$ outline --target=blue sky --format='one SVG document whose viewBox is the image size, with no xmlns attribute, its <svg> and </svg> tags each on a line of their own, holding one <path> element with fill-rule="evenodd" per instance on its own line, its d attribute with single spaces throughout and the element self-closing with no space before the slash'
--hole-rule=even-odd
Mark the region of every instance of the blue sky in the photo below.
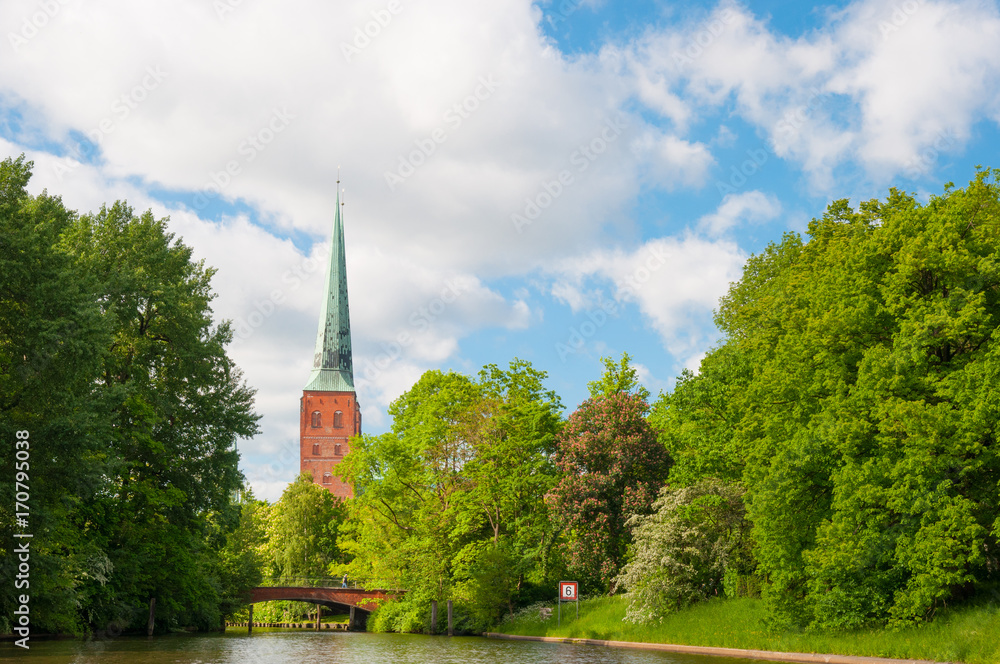
<svg viewBox="0 0 1000 664">
<path fill-rule="evenodd" d="M 326 247 L 341 168 L 356 371 L 367 432 L 385 431 L 387 405 L 429 368 L 470 372 L 520 356 L 544 371 L 569 412 L 586 397 L 586 383 L 601 374 L 600 357 L 630 352 L 651 392 L 667 390 L 719 340 L 711 312 L 748 256 L 790 231 L 800 232 L 835 199 L 883 198 L 892 185 L 925 197 L 970 180 L 977 164 L 995 166 L 1000 137 L 1000 11 L 995 1 L 861 0 L 826 4 L 569 0 L 468 2 L 457 0 L 291 0 L 180 0 L 170 3 L 116 0 L 11 0 L 0 5 L 0 149 L 5 157 L 25 152 L 35 163 L 34 192 L 46 188 L 83 213 L 118 198 L 171 219 L 171 229 L 216 269 L 216 316 L 234 321 L 238 335 L 230 351 L 257 392 L 263 433 L 240 444 L 244 470 L 259 496 L 275 499 L 297 471 L 298 399 L 309 372 Z"/>
</svg>

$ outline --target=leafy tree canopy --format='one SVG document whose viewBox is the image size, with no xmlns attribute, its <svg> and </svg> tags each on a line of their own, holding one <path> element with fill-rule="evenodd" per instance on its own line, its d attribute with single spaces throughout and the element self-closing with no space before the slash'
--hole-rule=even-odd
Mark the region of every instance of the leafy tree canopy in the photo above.
<svg viewBox="0 0 1000 664">
<path fill-rule="evenodd" d="M 628 353 L 624 353 L 617 363 L 610 357 L 600 358 L 605 368 L 600 380 L 588 382 L 588 388 L 591 398 L 596 398 L 604 396 L 610 396 L 617 393 L 633 394 L 643 401 L 648 401 L 651 393 L 638 382 L 638 374 L 635 367 L 631 366 L 631 358 Z"/>
<path fill-rule="evenodd" d="M 747 262 L 742 278 L 722 300 L 716 319 L 726 341 L 706 358 L 699 376 L 684 376 L 673 394 L 657 403 L 655 416 L 678 451 L 677 480 L 686 484 L 711 475 L 739 480 L 744 486 L 768 602 L 777 621 L 838 628 L 930 618 L 937 609 L 995 581 L 1000 525 L 1000 463 L 996 448 L 1000 403 L 997 378 L 1000 373 L 1000 202 L 999 171 L 983 171 L 963 190 L 949 185 L 925 204 L 893 188 L 885 201 L 871 200 L 854 209 L 839 200 L 809 226 L 806 240 L 792 233 Z"/>
<path fill-rule="evenodd" d="M 426 602 L 432 599 L 459 601 L 472 624 L 482 630 L 549 579 L 554 532 L 542 499 L 555 481 L 555 469 L 549 458 L 560 423 L 558 398 L 544 387 L 545 374 L 516 359 L 505 369 L 488 364 L 475 379 L 451 372 L 429 371 L 389 408 L 394 421 L 390 432 L 379 436 L 366 435 L 355 441 L 342 466 L 355 491 L 344 547 L 354 557 L 349 567 L 352 576 L 374 586 L 408 588 L 404 601 L 381 609 L 372 627 L 379 629 L 413 630 L 426 628 Z"/>
<path fill-rule="evenodd" d="M 220 592 L 220 550 L 239 517 L 232 498 L 242 482 L 234 441 L 257 433 L 252 394 L 224 349 L 231 337 L 228 323 L 214 324 L 210 308 L 212 271 L 191 259 L 191 250 L 166 231 L 166 223 L 148 212 L 138 216 L 122 201 L 83 217 L 65 209 L 58 198 L 26 193 L 32 165 L 21 158 L 0 163 L 0 435 L 13 442 L 15 430 L 28 431 L 35 444 L 30 463 L 33 543 L 32 622 L 37 629 L 66 632 L 144 625 L 149 599 L 157 598 L 157 627 L 182 625 L 219 626 L 223 602 Z M 3 446 L 2 485 L 14 478 L 13 445 Z M 13 518 L 1 519 L 8 535 Z M 9 565 L 15 557 L 4 555 L 0 565 Z"/>
<path fill-rule="evenodd" d="M 554 460 L 560 473 L 558 483 L 546 497 L 556 521 L 567 530 L 570 569 L 579 575 L 590 590 L 608 591 L 624 560 L 632 536 L 627 522 L 633 514 L 648 512 L 667 475 L 670 465 L 669 455 L 644 417 L 649 405 L 636 394 L 616 392 L 611 395 L 588 399 L 570 417 L 558 438 Z"/>
</svg>

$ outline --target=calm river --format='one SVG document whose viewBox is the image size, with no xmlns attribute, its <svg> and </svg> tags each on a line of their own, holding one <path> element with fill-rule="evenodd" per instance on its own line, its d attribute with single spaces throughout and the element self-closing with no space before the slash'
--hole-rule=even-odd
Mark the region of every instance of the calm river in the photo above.
<svg viewBox="0 0 1000 664">
<path fill-rule="evenodd" d="M 350 664 L 594 664 L 607 662 L 621 664 L 746 664 L 749 660 L 728 659 L 638 651 L 591 646 L 493 640 L 477 637 L 437 637 L 414 635 L 256 630 L 252 637 L 236 630 L 223 635 L 169 636 L 151 638 L 123 637 L 104 642 L 56 641 L 33 641 L 28 651 L 14 647 L 9 643 L 0 644 L 0 662 L 32 662 L 37 664 Z"/>
</svg>

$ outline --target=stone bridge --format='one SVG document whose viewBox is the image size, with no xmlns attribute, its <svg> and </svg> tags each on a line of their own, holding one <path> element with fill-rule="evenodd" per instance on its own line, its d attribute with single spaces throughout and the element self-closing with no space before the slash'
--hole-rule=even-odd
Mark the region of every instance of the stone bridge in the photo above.
<svg viewBox="0 0 1000 664">
<path fill-rule="evenodd" d="M 250 609 L 249 630 L 253 625 L 253 604 L 260 602 L 280 600 L 305 602 L 342 611 L 347 610 L 350 615 L 350 630 L 363 630 L 368 616 L 379 604 L 381 600 L 394 598 L 402 595 L 406 591 L 381 589 L 367 590 L 356 587 L 343 588 L 339 580 L 333 579 L 277 579 L 269 584 L 252 589 L 249 597 Z"/>
</svg>

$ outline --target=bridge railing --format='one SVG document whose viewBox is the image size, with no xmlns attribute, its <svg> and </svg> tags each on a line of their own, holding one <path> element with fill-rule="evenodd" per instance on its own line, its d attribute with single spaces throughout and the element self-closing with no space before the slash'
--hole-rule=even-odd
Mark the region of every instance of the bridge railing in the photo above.
<svg viewBox="0 0 1000 664">
<path fill-rule="evenodd" d="M 324 588 L 338 588 L 342 587 L 343 582 L 342 578 L 326 577 L 280 577 L 273 579 L 265 579 L 260 583 L 260 587 L 301 587 Z M 347 584 L 347 588 L 360 588 L 361 586 L 354 580 L 348 579 Z"/>
</svg>

